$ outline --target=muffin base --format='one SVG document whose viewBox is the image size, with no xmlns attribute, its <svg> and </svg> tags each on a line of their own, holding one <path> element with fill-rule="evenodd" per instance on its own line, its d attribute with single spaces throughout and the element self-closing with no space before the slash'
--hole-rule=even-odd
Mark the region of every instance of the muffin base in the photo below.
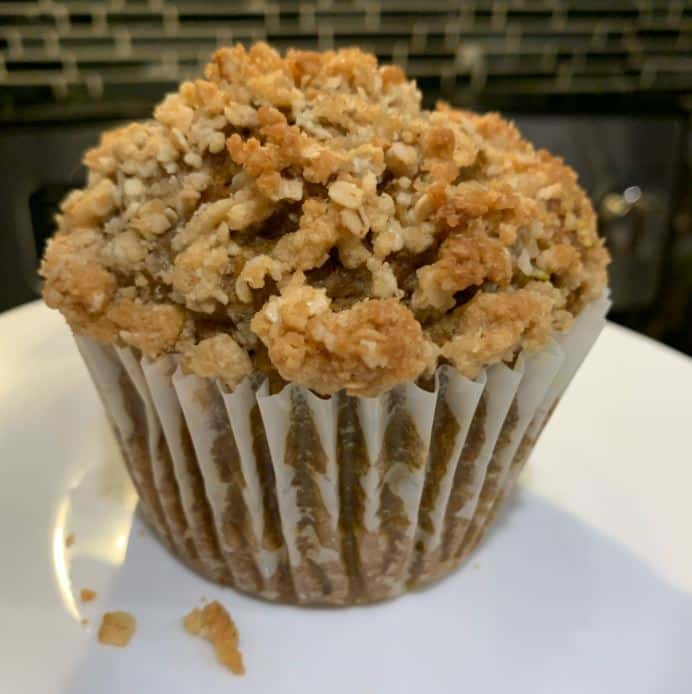
<svg viewBox="0 0 692 694">
<path fill-rule="evenodd" d="M 513 487 L 538 437 L 564 391 L 603 326 L 609 303 L 605 296 L 584 309 L 567 335 L 556 337 L 541 353 L 520 355 L 513 368 L 495 364 L 472 382 L 447 365 L 437 370 L 431 391 L 412 384 L 398 387 L 376 398 L 351 397 L 341 393 L 325 399 L 291 383 L 274 396 L 258 374 L 245 380 L 230 394 L 213 380 L 183 374 L 174 355 L 151 361 L 132 350 L 102 345 L 82 336 L 76 340 L 101 396 L 146 517 L 162 542 L 191 568 L 211 580 L 269 600 L 291 603 L 344 605 L 384 600 L 435 581 L 455 568 L 477 546 Z"/>
</svg>

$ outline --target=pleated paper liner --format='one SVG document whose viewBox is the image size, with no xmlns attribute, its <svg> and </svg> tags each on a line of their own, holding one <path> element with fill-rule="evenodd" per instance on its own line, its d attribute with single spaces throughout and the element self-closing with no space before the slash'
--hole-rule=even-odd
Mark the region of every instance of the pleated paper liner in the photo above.
<svg viewBox="0 0 692 694">
<path fill-rule="evenodd" d="M 400 386 L 376 398 L 349 397 L 342 393 L 324 399 L 291 383 L 273 396 L 259 374 L 245 380 L 230 394 L 212 380 L 182 373 L 174 356 L 152 360 L 137 357 L 133 350 L 104 346 L 84 337 L 76 340 L 101 396 L 146 517 L 164 544 L 190 567 L 210 579 L 266 599 L 303 604 L 351 604 L 387 599 L 449 573 L 479 542 L 517 478 L 537 438 L 563 392 L 603 326 L 609 302 L 605 296 L 584 309 L 567 335 L 555 338 L 541 353 L 520 355 L 513 368 L 495 364 L 472 382 L 448 366 L 439 367 L 430 390 L 414 384 Z"/>
</svg>

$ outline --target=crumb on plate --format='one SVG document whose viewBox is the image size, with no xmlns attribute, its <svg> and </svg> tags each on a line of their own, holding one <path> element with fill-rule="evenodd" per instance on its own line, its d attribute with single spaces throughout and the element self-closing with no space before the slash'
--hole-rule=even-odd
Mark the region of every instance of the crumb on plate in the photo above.
<svg viewBox="0 0 692 694">
<path fill-rule="evenodd" d="M 128 645 L 136 630 L 136 620 L 130 613 L 122 611 L 104 613 L 98 633 L 98 638 L 99 642 L 105 645 L 112 645 L 122 648 Z"/>
<path fill-rule="evenodd" d="M 97 596 L 96 592 L 89 588 L 82 588 L 80 591 L 80 600 L 85 603 L 92 602 Z"/>
<path fill-rule="evenodd" d="M 74 532 L 70 532 L 67 536 L 65 540 L 65 546 L 68 548 L 74 545 L 75 541 L 76 541 L 76 537 Z"/>
<path fill-rule="evenodd" d="M 212 643 L 218 660 L 234 674 L 241 675 L 245 673 L 242 655 L 238 649 L 238 631 L 232 619 L 224 607 L 217 601 L 213 601 L 200 609 L 196 608 L 184 617 L 183 622 L 185 628 L 188 633 L 204 638 Z"/>
</svg>

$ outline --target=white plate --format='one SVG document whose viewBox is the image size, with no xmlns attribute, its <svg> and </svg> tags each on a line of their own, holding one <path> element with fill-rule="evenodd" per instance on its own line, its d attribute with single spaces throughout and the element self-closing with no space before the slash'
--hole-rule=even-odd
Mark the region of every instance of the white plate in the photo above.
<svg viewBox="0 0 692 694">
<path fill-rule="evenodd" d="M 94 390 L 60 316 L 37 303 L 0 316 L 0 692 L 6 694 L 183 692 L 310 693 L 492 692 L 517 694 L 680 693 L 692 691 L 692 554 L 690 550 L 692 465 L 689 441 L 692 422 L 692 360 L 620 328 L 608 326 L 545 433 L 522 480 L 522 488 L 502 522 L 462 570 L 431 589 L 379 606 L 337 610 L 296 608 L 266 604 L 214 586 L 193 575 L 162 550 L 135 514 L 136 499 L 124 474 Z M 223 601 L 239 626 L 248 675 L 239 680 L 216 664 L 210 644 L 186 635 L 180 618 L 203 598 Z M 120 608 L 135 614 L 139 630 L 125 650 L 98 645 L 95 634 L 102 612 Z M 84 605 L 77 596 L 83 586 L 98 591 L 97 601 Z M 76 544 L 65 550 L 66 535 L 75 532 Z"/>
</svg>

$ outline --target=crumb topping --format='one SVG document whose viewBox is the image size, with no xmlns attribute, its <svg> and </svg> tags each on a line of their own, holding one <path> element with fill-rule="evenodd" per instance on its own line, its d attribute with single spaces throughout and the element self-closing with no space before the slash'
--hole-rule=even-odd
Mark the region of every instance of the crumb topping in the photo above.
<svg viewBox="0 0 692 694">
<path fill-rule="evenodd" d="M 104 134 L 99 145 L 86 153 L 87 187 L 69 194 L 61 204 L 57 233 L 49 243 L 41 268 L 46 303 L 61 310 L 74 330 L 104 342 L 131 345 L 151 357 L 178 352 L 186 371 L 220 379 L 231 389 L 260 364 L 282 378 L 327 395 L 345 388 L 350 394 L 373 395 L 415 379 L 446 361 L 471 378 L 491 363 L 512 359 L 520 349 L 541 349 L 553 331 L 568 329 L 575 315 L 605 288 L 608 255 L 596 232 L 595 214 L 573 171 L 559 159 L 523 140 L 514 126 L 495 114 L 479 115 L 440 104 L 432 111 L 422 110 L 419 90 L 396 66 L 378 66 L 376 58 L 355 48 L 324 52 L 288 51 L 284 57 L 261 42 L 247 49 L 239 45 L 216 51 L 202 79 L 184 83 L 157 106 L 152 120 L 134 123 Z"/>
<path fill-rule="evenodd" d="M 239 634 L 232 619 L 224 607 L 217 601 L 213 601 L 200 609 L 196 608 L 184 617 L 183 624 L 188 633 L 199 636 L 211 642 L 214 648 L 218 661 L 236 675 L 246 674 L 241 653 L 238 649 Z"/>
<path fill-rule="evenodd" d="M 99 629 L 97 637 L 99 642 L 105 645 L 110 645 L 122 648 L 126 647 L 132 638 L 136 630 L 136 620 L 130 613 L 121 611 L 104 613 Z"/>
</svg>

